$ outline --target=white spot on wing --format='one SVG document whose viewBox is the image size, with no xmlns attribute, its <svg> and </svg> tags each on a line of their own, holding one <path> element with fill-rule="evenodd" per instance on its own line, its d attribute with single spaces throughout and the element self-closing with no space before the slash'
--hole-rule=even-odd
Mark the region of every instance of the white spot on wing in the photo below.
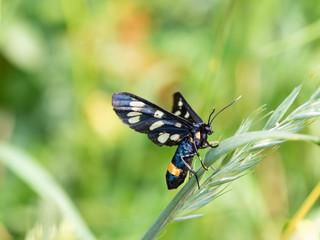
<svg viewBox="0 0 320 240">
<path fill-rule="evenodd" d="M 130 101 L 130 106 L 133 107 L 142 107 L 146 105 L 142 102 L 140 101 L 132 101 L 131 103 Z"/>
<path fill-rule="evenodd" d="M 141 111 L 141 108 L 136 107 L 132 107 L 131 110 L 135 112 L 140 111 Z"/>
<path fill-rule="evenodd" d="M 173 134 L 175 135 L 170 136 L 170 139 L 174 141 L 176 141 L 181 137 L 177 134 Z"/>
<path fill-rule="evenodd" d="M 181 99 L 180 99 L 178 103 L 178 106 L 181 107 L 183 106 L 183 103 Z"/>
<path fill-rule="evenodd" d="M 188 118 L 190 116 L 189 113 L 190 112 L 186 112 L 185 116 L 184 117 L 184 118 Z"/>
<path fill-rule="evenodd" d="M 180 123 L 176 123 L 175 126 L 179 128 L 183 125 Z"/>
<path fill-rule="evenodd" d="M 150 127 L 150 130 L 153 130 L 162 126 L 163 124 L 164 126 L 164 122 L 162 121 L 156 121 L 158 122 L 154 122 Z"/>
<path fill-rule="evenodd" d="M 154 113 L 154 117 L 159 118 L 163 118 L 161 117 L 165 114 L 164 113 L 158 110 Z"/>
<path fill-rule="evenodd" d="M 180 116 L 179 115 L 181 114 L 181 110 L 180 112 L 179 110 L 175 112 L 174 115 Z"/>
<path fill-rule="evenodd" d="M 161 133 L 158 138 L 158 141 L 161 143 L 165 143 L 168 139 L 170 135 L 171 134 L 165 133 Z"/>
<path fill-rule="evenodd" d="M 131 125 L 132 124 L 136 123 L 140 121 L 140 116 L 134 116 L 136 117 L 129 118 L 128 121 Z"/>
<path fill-rule="evenodd" d="M 138 116 L 143 114 L 140 112 L 130 112 L 126 115 L 129 117 Z"/>
</svg>

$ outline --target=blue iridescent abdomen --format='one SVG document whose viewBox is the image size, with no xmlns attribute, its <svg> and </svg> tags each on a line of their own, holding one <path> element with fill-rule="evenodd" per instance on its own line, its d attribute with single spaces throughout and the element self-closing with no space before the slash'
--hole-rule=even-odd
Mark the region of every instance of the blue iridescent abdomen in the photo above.
<svg viewBox="0 0 320 240">
<path fill-rule="evenodd" d="M 167 183 L 168 189 L 172 189 L 176 188 L 183 183 L 189 170 L 185 163 L 182 161 L 184 160 L 189 166 L 191 166 L 195 151 L 193 140 L 193 139 L 189 137 L 185 137 L 180 143 L 170 164 L 167 171 L 166 176 Z"/>
</svg>

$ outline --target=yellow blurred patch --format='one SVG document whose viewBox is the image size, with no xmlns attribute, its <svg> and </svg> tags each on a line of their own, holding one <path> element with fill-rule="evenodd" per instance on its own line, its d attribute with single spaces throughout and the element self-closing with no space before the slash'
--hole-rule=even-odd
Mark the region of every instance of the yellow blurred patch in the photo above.
<svg viewBox="0 0 320 240">
<path fill-rule="evenodd" d="M 4 111 L 0 110 L 0 141 L 6 141 L 10 140 L 11 137 L 14 129 L 15 123 L 15 119 L 14 115 L 9 112 Z"/>
<path fill-rule="evenodd" d="M 319 240 L 318 236 L 317 229 L 316 225 L 311 221 L 307 219 L 303 219 L 305 220 L 302 220 L 298 223 L 296 228 L 295 230 L 288 239 L 293 240 Z"/>
<path fill-rule="evenodd" d="M 126 127 L 119 119 L 113 110 L 112 103 L 112 96 L 108 95 L 105 93 L 100 91 L 96 91 L 87 97 L 85 101 L 84 108 L 85 115 L 88 121 L 89 126 L 100 136 L 106 139 L 111 141 L 118 137 L 122 129 Z"/>
<path fill-rule="evenodd" d="M 13 239 L 10 235 L 5 227 L 0 223 L 0 239 L 3 240 L 11 240 Z"/>
<path fill-rule="evenodd" d="M 208 70 L 213 73 L 217 71 L 220 67 L 220 63 L 217 59 L 213 58 L 211 58 L 208 63 Z"/>
<path fill-rule="evenodd" d="M 75 240 L 79 239 L 76 235 L 73 229 L 71 224 L 66 220 L 62 220 L 58 225 L 50 225 L 50 227 L 44 223 L 36 223 L 34 227 L 28 231 L 25 239 L 28 240 L 46 239 L 51 240 L 55 239 L 60 240 Z"/>
</svg>

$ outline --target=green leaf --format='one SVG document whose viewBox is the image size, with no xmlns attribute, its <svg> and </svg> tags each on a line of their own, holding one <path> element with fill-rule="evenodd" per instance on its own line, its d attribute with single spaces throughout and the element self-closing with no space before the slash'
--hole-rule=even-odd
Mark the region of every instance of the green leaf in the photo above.
<svg viewBox="0 0 320 240">
<path fill-rule="evenodd" d="M 196 218 L 201 217 L 207 214 L 196 214 L 194 215 L 190 215 L 182 217 L 178 217 L 173 219 L 172 222 L 178 222 L 182 221 Z"/>
<path fill-rule="evenodd" d="M 264 142 L 258 142 L 260 143 L 256 144 L 249 148 L 249 151 L 255 151 L 267 148 L 272 147 L 276 145 L 278 145 L 284 142 L 284 140 L 278 140 L 276 141 L 268 140 Z"/>
<path fill-rule="evenodd" d="M 235 135 L 242 134 L 249 131 L 250 128 L 258 116 L 264 111 L 265 111 L 265 105 L 264 105 L 260 107 L 252 113 L 242 122 Z"/>
<path fill-rule="evenodd" d="M 219 168 L 220 168 L 228 164 L 231 160 L 235 152 L 236 151 L 232 151 L 228 153 L 221 162 L 219 166 Z"/>
<path fill-rule="evenodd" d="M 320 112 L 306 112 L 308 113 L 304 113 L 298 114 L 291 118 L 294 120 L 299 120 L 308 118 L 312 118 L 320 116 Z"/>
<path fill-rule="evenodd" d="M 270 117 L 265 126 L 263 130 L 268 130 L 275 126 L 284 115 L 292 104 L 295 99 L 300 91 L 302 86 L 301 84 L 300 86 L 296 87 L 292 92 L 280 105 L 273 113 Z"/>
<path fill-rule="evenodd" d="M 241 177 L 241 175 L 239 176 L 234 176 L 221 178 L 211 182 L 207 184 L 208 187 L 212 187 L 221 185 L 235 180 Z"/>
<path fill-rule="evenodd" d="M 313 94 L 310 99 L 311 101 L 314 100 L 320 99 L 320 87 L 317 88 L 317 89 Z"/>
<path fill-rule="evenodd" d="M 250 132 L 232 137 L 220 142 L 219 147 L 209 150 L 205 158 L 205 165 L 210 166 L 215 161 L 224 155 L 233 150 L 244 145 L 268 138 L 269 139 L 273 139 L 297 141 L 307 141 L 315 143 L 320 145 L 320 138 L 312 136 L 278 131 L 258 131 L 256 132 Z M 145 240 L 150 239 L 154 239 L 169 223 L 174 217 L 184 203 L 197 187 L 196 179 L 193 176 L 182 188 L 154 222 L 142 238 Z M 200 167 L 197 172 L 197 174 L 200 179 L 203 175 L 205 170 Z"/>
<path fill-rule="evenodd" d="M 73 227 L 77 235 L 80 239 L 87 240 L 92 240 L 96 239 L 89 229 L 85 223 L 74 205 L 64 190 L 57 184 L 48 171 L 38 164 L 36 160 L 25 153 L 19 149 L 15 148 L 10 145 L 6 144 L 0 144 L 0 160 L 12 171 L 19 177 L 29 185 L 36 193 L 47 200 L 55 203 L 65 217 Z"/>
</svg>

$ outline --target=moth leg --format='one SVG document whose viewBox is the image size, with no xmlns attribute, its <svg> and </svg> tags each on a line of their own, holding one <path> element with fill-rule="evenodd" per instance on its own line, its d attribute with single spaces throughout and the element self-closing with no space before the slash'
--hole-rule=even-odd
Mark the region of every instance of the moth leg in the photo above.
<svg viewBox="0 0 320 240">
<path fill-rule="evenodd" d="M 219 141 L 207 142 L 209 141 L 205 140 L 206 143 L 209 147 L 214 148 L 218 147 L 219 145 Z"/>
<path fill-rule="evenodd" d="M 185 165 L 189 170 L 195 177 L 197 182 L 198 187 L 200 190 L 200 186 L 197 174 L 196 173 L 192 167 L 192 166 L 189 165 L 184 159 L 184 157 L 190 157 L 196 155 L 194 154 L 187 154 L 180 157 L 181 161 L 182 160 Z"/>
<path fill-rule="evenodd" d="M 207 145 L 211 147 L 211 148 L 215 148 L 219 146 L 219 141 L 215 141 L 209 142 L 206 140 Z M 212 170 L 216 171 L 215 170 L 215 169 L 211 164 L 210 168 L 211 166 Z"/>
<path fill-rule="evenodd" d="M 217 141 L 210 142 L 210 143 L 206 140 L 205 139 L 206 144 L 212 148 L 215 148 L 219 146 L 219 142 Z M 194 142 L 194 146 L 196 150 L 197 155 L 201 163 L 202 167 L 206 170 L 207 170 L 209 169 L 205 166 L 204 165 L 202 161 L 201 157 L 196 147 L 195 143 Z M 211 166 L 212 170 L 216 170 L 215 169 L 211 164 L 210 168 Z"/>
<path fill-rule="evenodd" d="M 191 178 L 193 174 L 191 173 L 193 172 L 189 171 L 189 180 Z M 194 156 L 194 155 L 195 154 L 191 155 Z M 191 166 L 192 168 L 194 167 L 192 166 Z M 190 156 L 190 155 L 189 154 L 189 156 Z"/>
<path fill-rule="evenodd" d="M 204 164 L 202 161 L 201 157 L 195 144 L 195 142 L 193 142 L 193 143 L 195 150 L 196 153 L 200 161 L 202 167 L 206 170 L 208 170 L 208 169 Z"/>
</svg>

